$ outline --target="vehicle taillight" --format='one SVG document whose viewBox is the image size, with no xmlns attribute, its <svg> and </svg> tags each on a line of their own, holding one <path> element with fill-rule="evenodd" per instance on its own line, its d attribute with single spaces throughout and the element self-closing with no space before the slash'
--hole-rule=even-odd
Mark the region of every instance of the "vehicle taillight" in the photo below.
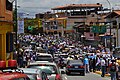
<svg viewBox="0 0 120 80">
<path fill-rule="evenodd" d="M 56 74 L 55 80 L 62 80 L 60 74 Z"/>
<path fill-rule="evenodd" d="M 0 61 L 0 69 L 2 69 L 6 68 L 6 61 Z"/>
<path fill-rule="evenodd" d="M 67 68 L 72 68 L 72 66 L 67 66 Z"/>
<path fill-rule="evenodd" d="M 80 68 L 84 68 L 84 66 L 80 66 Z"/>
<path fill-rule="evenodd" d="M 39 77 L 37 80 L 41 80 Z"/>
</svg>

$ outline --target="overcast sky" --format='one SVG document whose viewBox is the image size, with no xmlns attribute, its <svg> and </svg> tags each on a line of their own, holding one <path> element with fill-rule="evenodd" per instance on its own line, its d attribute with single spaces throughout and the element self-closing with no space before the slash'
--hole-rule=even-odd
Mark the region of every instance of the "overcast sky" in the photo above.
<svg viewBox="0 0 120 80">
<path fill-rule="evenodd" d="M 30 13 L 29 14 L 29 16 L 34 17 L 35 14 L 38 13 L 42 13 L 48 11 L 50 11 L 52 7 L 53 8 L 57 6 L 63 6 L 67 4 L 93 4 L 100 3 L 104 5 L 102 6 L 106 8 L 110 8 L 110 7 L 107 1 L 108 0 L 17 0 L 18 2 L 18 6 L 20 6 L 20 8 L 18 8 L 18 12 Z M 112 7 L 119 9 L 120 9 L 120 0 L 109 0 L 110 4 L 111 2 Z"/>
</svg>

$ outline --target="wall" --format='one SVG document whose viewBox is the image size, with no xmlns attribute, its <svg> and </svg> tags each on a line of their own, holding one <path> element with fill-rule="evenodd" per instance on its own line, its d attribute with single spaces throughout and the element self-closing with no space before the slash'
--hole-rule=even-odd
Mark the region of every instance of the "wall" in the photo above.
<svg viewBox="0 0 120 80">
<path fill-rule="evenodd" d="M 10 11 L 6 10 L 6 0 L 0 0 L 0 17 L 3 17 L 1 18 L 0 19 L 0 60 L 7 60 L 7 57 L 11 57 L 12 59 L 12 54 L 11 56 L 7 56 L 13 53 L 6 53 L 6 33 L 14 31 L 13 30 L 13 20 L 12 11 Z"/>
</svg>

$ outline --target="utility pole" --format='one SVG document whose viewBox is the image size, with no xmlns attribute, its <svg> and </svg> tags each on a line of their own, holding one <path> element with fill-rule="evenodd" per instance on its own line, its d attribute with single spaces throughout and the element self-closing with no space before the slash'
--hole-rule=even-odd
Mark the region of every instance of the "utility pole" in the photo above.
<svg viewBox="0 0 120 80">
<path fill-rule="evenodd" d="M 110 52 L 112 49 L 112 39 L 111 32 L 112 24 L 111 21 L 112 23 L 111 18 L 111 14 L 110 15 Z M 109 0 L 105 0 L 108 2 L 110 9 L 110 14 L 112 11 L 112 9 L 111 4 Z"/>
<path fill-rule="evenodd" d="M 15 34 L 16 36 L 15 35 L 16 39 L 15 41 L 16 45 L 15 43 L 16 47 L 16 52 L 17 50 L 17 28 L 18 30 L 17 25 L 18 27 L 17 18 L 17 0 L 8 0 L 9 2 L 13 4 L 13 2 L 15 2 L 15 6 L 14 15 L 14 21 L 13 19 L 15 28 Z"/>
<path fill-rule="evenodd" d="M 15 0 L 15 22 L 16 32 L 15 30 L 16 36 L 16 42 L 15 40 L 16 44 L 16 52 L 18 47 L 17 46 L 17 30 L 18 32 L 17 28 L 18 29 L 17 25 L 18 27 L 17 18 L 17 0 Z"/>
</svg>

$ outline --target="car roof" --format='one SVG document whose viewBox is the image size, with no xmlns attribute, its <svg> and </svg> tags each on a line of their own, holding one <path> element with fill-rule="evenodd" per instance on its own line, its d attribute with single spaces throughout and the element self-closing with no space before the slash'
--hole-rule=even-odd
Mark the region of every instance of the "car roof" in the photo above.
<svg viewBox="0 0 120 80">
<path fill-rule="evenodd" d="M 84 63 L 80 60 L 69 60 L 70 64 L 75 63 Z"/>
<path fill-rule="evenodd" d="M 16 78 L 27 77 L 27 75 L 22 73 L 14 72 L 10 73 L 0 73 L 0 79 L 3 80 L 10 80 Z"/>
<path fill-rule="evenodd" d="M 37 61 L 32 63 L 28 64 L 30 65 L 33 65 L 42 64 L 55 65 L 57 65 L 53 62 L 43 61 Z"/>
<path fill-rule="evenodd" d="M 41 64 L 50 65 L 56 67 L 58 73 L 59 71 L 59 70 L 56 64 L 57 63 L 45 61 L 37 61 L 33 63 L 31 63 L 27 66 L 32 66 Z"/>
<path fill-rule="evenodd" d="M 42 71 L 39 69 L 26 68 L 18 68 L 22 70 L 23 70 L 24 73 L 33 74 L 40 74 Z"/>
<path fill-rule="evenodd" d="M 53 56 L 51 54 L 43 53 L 35 53 L 39 55 L 51 56 Z"/>
</svg>

